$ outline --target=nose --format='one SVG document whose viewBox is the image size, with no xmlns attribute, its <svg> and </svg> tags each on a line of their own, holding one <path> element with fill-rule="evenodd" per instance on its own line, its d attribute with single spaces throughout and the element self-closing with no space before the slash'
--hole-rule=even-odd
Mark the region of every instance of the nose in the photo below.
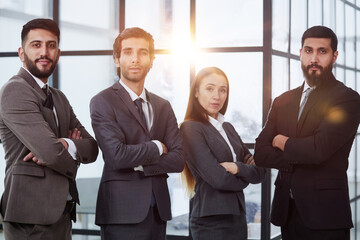
<svg viewBox="0 0 360 240">
<path fill-rule="evenodd" d="M 136 53 L 135 52 L 132 56 L 132 62 L 134 63 L 138 62 L 139 58 L 138 54 Z"/>
<path fill-rule="evenodd" d="M 318 61 L 318 54 L 315 52 L 314 52 L 311 57 L 311 61 L 312 65 L 313 63 L 317 63 Z"/>
<path fill-rule="evenodd" d="M 220 94 L 219 91 L 213 91 L 213 99 L 217 99 L 215 100 L 219 99 Z"/>
<path fill-rule="evenodd" d="M 43 45 L 40 50 L 40 56 L 43 57 L 47 56 L 48 52 L 48 47 L 45 45 Z"/>
</svg>

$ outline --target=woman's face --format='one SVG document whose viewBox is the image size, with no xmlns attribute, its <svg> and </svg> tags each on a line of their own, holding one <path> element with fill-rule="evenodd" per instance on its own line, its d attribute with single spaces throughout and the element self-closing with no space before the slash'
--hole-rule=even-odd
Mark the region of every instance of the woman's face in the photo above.
<svg viewBox="0 0 360 240">
<path fill-rule="evenodd" d="M 221 110 L 227 97 L 227 93 L 228 89 L 226 78 L 224 76 L 214 73 L 213 73 L 201 79 L 198 89 L 196 89 L 195 96 L 198 100 L 200 104 L 207 112 L 210 116 L 216 119 L 220 110 Z"/>
</svg>

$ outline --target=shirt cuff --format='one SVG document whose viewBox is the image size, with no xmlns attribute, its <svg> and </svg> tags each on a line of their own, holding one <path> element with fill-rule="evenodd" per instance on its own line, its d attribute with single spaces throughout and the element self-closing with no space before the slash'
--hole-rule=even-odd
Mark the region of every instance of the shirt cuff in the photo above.
<svg viewBox="0 0 360 240">
<path fill-rule="evenodd" d="M 67 149 L 69 153 L 72 157 L 75 161 L 76 159 L 76 157 L 77 149 L 74 143 L 71 139 L 67 138 L 63 138 L 68 144 L 68 149 Z"/>
<path fill-rule="evenodd" d="M 152 142 L 154 142 L 157 146 L 158 147 L 160 156 L 163 154 L 163 150 L 161 142 L 157 140 L 152 140 Z"/>
<path fill-rule="evenodd" d="M 142 165 L 138 165 L 140 166 L 134 167 L 134 171 L 142 171 L 143 173 L 144 170 Z"/>
</svg>

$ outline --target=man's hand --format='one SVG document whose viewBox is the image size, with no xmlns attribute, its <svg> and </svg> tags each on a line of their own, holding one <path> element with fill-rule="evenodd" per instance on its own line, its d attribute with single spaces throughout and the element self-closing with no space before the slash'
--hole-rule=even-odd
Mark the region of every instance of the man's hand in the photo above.
<svg viewBox="0 0 360 240">
<path fill-rule="evenodd" d="M 255 165 L 255 163 L 253 155 L 252 156 L 249 152 L 248 154 L 246 154 L 243 161 L 245 164 L 254 165 Z"/>
<path fill-rule="evenodd" d="M 233 162 L 223 162 L 219 164 L 223 167 L 224 167 L 227 172 L 229 172 L 234 175 L 238 173 L 239 171 L 238 166 Z"/>
<path fill-rule="evenodd" d="M 26 161 L 31 161 L 31 160 L 37 164 L 41 166 L 45 166 L 46 164 L 41 162 L 36 158 L 32 152 L 31 152 L 25 156 L 23 160 L 23 161 L 28 162 Z"/>
<path fill-rule="evenodd" d="M 161 142 L 161 143 L 163 150 L 163 154 L 167 154 L 168 152 L 168 150 L 166 146 Z"/>
<path fill-rule="evenodd" d="M 289 137 L 279 134 L 276 136 L 275 136 L 272 142 L 272 146 L 278 148 L 282 151 L 284 151 L 284 148 L 286 143 L 289 138 Z"/>
<path fill-rule="evenodd" d="M 82 139 L 81 132 L 81 131 L 76 128 L 75 128 L 71 131 L 70 129 L 68 133 L 68 138 L 71 139 Z"/>
<path fill-rule="evenodd" d="M 25 156 L 23 160 L 25 161 L 29 161 L 31 160 L 37 164 L 43 166 L 47 165 L 46 164 L 39 161 L 37 157 L 31 152 Z M 72 129 L 74 130 L 69 130 L 68 134 L 68 138 L 71 139 L 82 139 L 81 132 L 76 128 Z M 62 144 L 67 151 L 68 148 L 68 143 L 62 138 L 58 138 L 58 139 Z M 167 149 L 166 150 L 167 152 Z"/>
</svg>

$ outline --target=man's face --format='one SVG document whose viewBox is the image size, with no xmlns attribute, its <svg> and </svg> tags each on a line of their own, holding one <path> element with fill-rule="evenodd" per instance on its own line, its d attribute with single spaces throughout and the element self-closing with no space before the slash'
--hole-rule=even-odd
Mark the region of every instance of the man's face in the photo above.
<svg viewBox="0 0 360 240">
<path fill-rule="evenodd" d="M 134 82 L 140 82 L 140 81 L 144 82 L 147 74 L 151 68 L 153 61 L 150 56 L 149 45 L 148 41 L 142 38 L 129 38 L 122 40 L 121 46 L 122 45 L 120 56 L 119 58 L 115 59 L 116 66 L 120 67 L 121 73 L 121 78 L 123 82 L 129 81 Z"/>
<path fill-rule="evenodd" d="M 24 67 L 31 73 L 46 83 L 49 77 L 53 72 L 55 68 L 59 58 L 60 54 L 60 50 L 58 47 L 58 41 L 57 36 L 50 32 L 44 29 L 32 29 L 28 34 L 23 45 L 18 51 L 19 55 Z"/>
<path fill-rule="evenodd" d="M 334 53 L 331 48 L 331 38 L 307 38 L 304 42 L 303 47 L 300 51 L 300 55 L 301 65 L 303 72 L 305 78 L 309 86 L 318 86 L 322 84 L 330 76 L 332 69 L 333 65 L 337 59 L 338 53 L 337 51 Z"/>
</svg>

